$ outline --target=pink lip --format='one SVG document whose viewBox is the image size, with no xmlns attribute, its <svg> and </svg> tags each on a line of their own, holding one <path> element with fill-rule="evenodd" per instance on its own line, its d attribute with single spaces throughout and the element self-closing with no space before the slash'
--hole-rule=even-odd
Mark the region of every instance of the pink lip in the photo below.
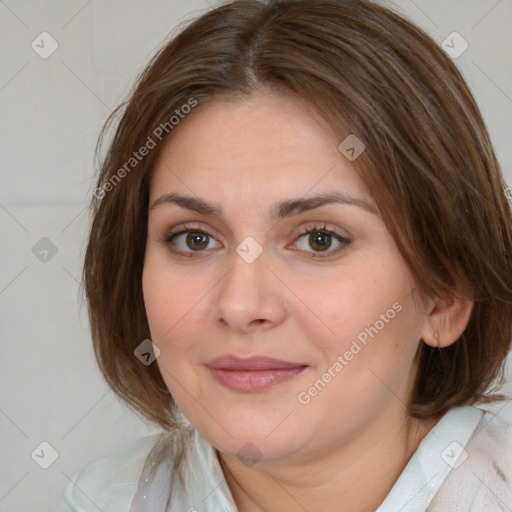
<svg viewBox="0 0 512 512">
<path fill-rule="evenodd" d="M 210 370 L 217 381 L 221 384 L 233 390 L 238 391 L 253 392 L 262 391 L 292 378 L 303 371 L 308 366 L 303 364 L 284 361 L 268 357 L 254 357 L 243 359 L 230 355 L 217 357 L 206 365 Z"/>
</svg>

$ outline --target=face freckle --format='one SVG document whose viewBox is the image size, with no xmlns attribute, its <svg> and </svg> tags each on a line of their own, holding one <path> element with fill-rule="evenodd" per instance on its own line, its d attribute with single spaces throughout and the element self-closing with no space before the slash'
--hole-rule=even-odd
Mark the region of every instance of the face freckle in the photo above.
<svg viewBox="0 0 512 512">
<path fill-rule="evenodd" d="M 261 93 L 240 101 L 216 100 L 199 107 L 177 129 L 162 152 L 151 177 L 148 234 L 143 274 L 143 294 L 152 340 L 162 350 L 157 362 L 167 385 L 179 407 L 199 432 L 223 453 L 234 454 L 248 441 L 257 446 L 265 460 L 320 453 L 343 443 L 390 411 L 401 412 L 415 369 L 413 362 L 425 318 L 413 302 L 411 274 L 351 163 L 339 150 L 339 138 L 305 105 L 285 96 Z M 341 250 L 321 259 L 307 236 L 297 239 L 304 230 L 324 228 L 350 241 Z M 276 205 L 327 193 L 348 199 L 275 217 Z M 212 243 L 196 253 L 189 236 L 183 235 L 166 244 L 162 239 L 171 231 L 206 231 Z M 226 356 L 244 359 L 257 356 L 263 368 L 212 368 L 212 362 Z M 286 363 L 284 369 L 261 360 L 262 356 Z M 196 211 L 206 203 L 218 209 L 215 213 Z M 372 212 L 360 204 L 365 203 L 376 210 Z M 340 247 L 333 236 L 331 247 Z"/>
</svg>

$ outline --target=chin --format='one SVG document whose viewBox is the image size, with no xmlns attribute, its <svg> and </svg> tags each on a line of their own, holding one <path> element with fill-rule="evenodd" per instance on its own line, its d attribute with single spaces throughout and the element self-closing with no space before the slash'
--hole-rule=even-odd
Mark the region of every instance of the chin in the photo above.
<svg viewBox="0 0 512 512">
<path fill-rule="evenodd" d="M 243 460 L 247 458 L 261 462 L 269 462 L 289 457 L 311 443 L 313 435 L 308 438 L 308 429 L 300 428 L 292 418 L 293 412 L 287 419 L 281 408 L 272 408 L 274 412 L 270 413 L 267 405 L 267 411 L 259 413 L 253 409 L 248 408 L 244 411 L 233 408 L 231 414 L 216 415 L 214 422 L 211 417 L 192 417 L 188 419 L 205 439 L 223 454 Z"/>
<path fill-rule="evenodd" d="M 236 458 L 248 465 L 276 462 L 282 460 L 289 460 L 290 456 L 299 451 L 299 447 L 292 441 L 288 435 L 283 436 L 279 436 L 274 439 L 270 439 L 263 436 L 256 437 L 249 434 L 248 436 L 235 439 L 212 439 L 208 441 L 222 454 Z"/>
</svg>

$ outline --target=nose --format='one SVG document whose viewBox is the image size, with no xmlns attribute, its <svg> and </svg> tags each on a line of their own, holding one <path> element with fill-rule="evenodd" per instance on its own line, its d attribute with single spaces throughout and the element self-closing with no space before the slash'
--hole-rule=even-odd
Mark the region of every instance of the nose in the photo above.
<svg viewBox="0 0 512 512">
<path fill-rule="evenodd" d="M 229 269 L 221 280 L 216 292 L 212 306 L 212 313 L 217 323 L 240 334 L 253 331 L 255 329 L 267 329 L 282 323 L 286 317 L 286 287 L 275 277 L 275 273 L 267 266 L 269 262 L 264 250 L 252 263 L 247 261 L 234 250 L 229 260 Z"/>
</svg>

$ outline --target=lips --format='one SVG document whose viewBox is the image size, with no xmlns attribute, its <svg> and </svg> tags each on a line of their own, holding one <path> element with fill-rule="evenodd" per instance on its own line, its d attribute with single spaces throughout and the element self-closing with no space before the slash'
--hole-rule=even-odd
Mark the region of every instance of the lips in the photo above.
<svg viewBox="0 0 512 512">
<path fill-rule="evenodd" d="M 285 361 L 269 357 L 252 357 L 243 359 L 232 355 L 224 355 L 216 358 L 206 365 L 209 369 L 214 377 L 219 383 L 228 388 L 235 391 L 248 392 L 255 392 L 262 391 L 289 380 L 299 374 L 307 368 L 305 364 Z"/>
<path fill-rule="evenodd" d="M 252 357 L 244 359 L 228 355 L 218 357 L 213 360 L 207 365 L 211 368 L 223 370 L 230 370 L 234 371 L 241 370 L 250 371 L 287 369 L 307 366 L 302 364 L 284 361 L 269 357 Z"/>
</svg>

